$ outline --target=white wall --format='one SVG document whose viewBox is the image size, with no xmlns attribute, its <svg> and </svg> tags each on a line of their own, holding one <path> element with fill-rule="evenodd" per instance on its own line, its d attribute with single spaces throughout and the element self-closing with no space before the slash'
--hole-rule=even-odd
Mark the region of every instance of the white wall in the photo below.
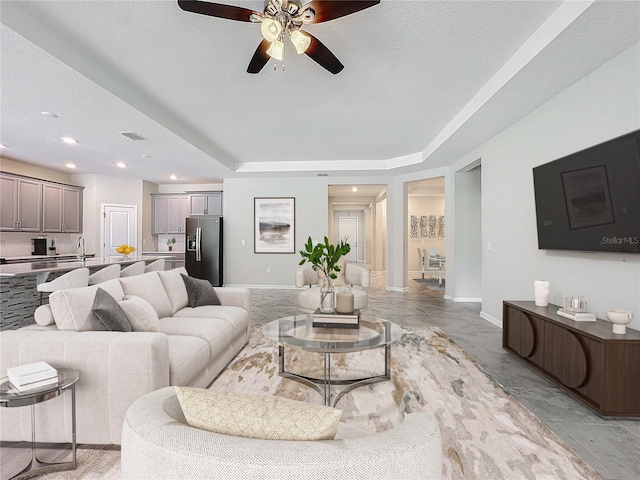
<svg viewBox="0 0 640 480">
<path fill-rule="evenodd" d="M 224 285 L 236 285 L 293 286 L 295 282 L 295 272 L 301 258 L 299 253 L 310 235 L 315 243 L 328 234 L 328 190 L 326 178 L 266 178 L 264 179 L 225 179 L 223 208 L 224 226 Z M 254 254 L 254 197 L 295 197 L 295 254 Z M 272 272 L 266 272 L 267 266 Z"/>
<path fill-rule="evenodd" d="M 142 252 L 142 237 L 143 199 L 145 190 L 142 180 L 91 174 L 73 175 L 79 185 L 84 186 L 84 203 L 83 210 L 84 234 L 87 253 L 93 253 L 100 254 L 101 230 L 102 221 L 101 210 L 102 204 L 123 205 L 135 205 L 137 209 L 137 242 L 136 249 Z"/>
<path fill-rule="evenodd" d="M 578 294 L 588 297 L 590 309 L 600 318 L 605 318 L 605 311 L 612 308 L 627 309 L 637 313 L 631 328 L 640 328 L 640 255 L 538 250 L 532 175 L 532 168 L 640 128 L 640 46 L 636 44 L 551 100 L 462 159 L 457 165 L 465 165 L 482 157 L 482 210 L 483 248 L 482 281 L 483 316 L 501 322 L 503 300 L 533 300 L 533 280 L 544 279 L 551 281 L 551 303 L 562 304 L 565 295 Z M 489 241 L 493 249 L 486 249 Z M 461 219 L 456 219 L 458 229 Z"/>
<path fill-rule="evenodd" d="M 455 272 L 451 271 L 451 266 L 447 266 L 447 273 L 455 279 L 455 285 L 451 293 L 455 301 L 480 301 L 482 293 L 482 214 L 481 191 L 481 167 L 477 167 L 469 172 L 457 172 L 454 176 L 455 188 L 454 195 L 455 199 L 454 212 L 457 227 L 454 240 L 456 255 Z"/>
</svg>

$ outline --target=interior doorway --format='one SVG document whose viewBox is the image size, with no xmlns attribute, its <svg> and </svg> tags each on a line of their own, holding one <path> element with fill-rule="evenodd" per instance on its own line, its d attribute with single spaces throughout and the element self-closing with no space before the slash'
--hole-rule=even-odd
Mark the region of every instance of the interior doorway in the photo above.
<svg viewBox="0 0 640 480">
<path fill-rule="evenodd" d="M 359 257 L 358 252 L 358 218 L 349 216 L 346 217 L 342 216 L 339 219 L 339 239 L 344 239 L 348 242 L 351 248 L 350 252 L 345 257 L 346 261 L 357 262 Z"/>
<path fill-rule="evenodd" d="M 380 207 L 386 197 L 387 184 L 344 184 L 342 185 L 328 185 L 329 223 L 329 238 L 334 244 L 347 236 L 352 249 L 346 260 L 365 264 L 373 272 L 384 272 L 386 262 L 382 262 L 381 258 L 386 258 L 386 222 L 381 217 Z M 384 251 L 385 255 L 379 255 L 378 251 Z M 342 219 L 347 218 L 346 223 Z"/>
<path fill-rule="evenodd" d="M 123 244 L 134 245 L 137 249 L 137 206 L 133 205 L 117 205 L 103 204 L 101 207 L 103 220 L 102 229 L 101 256 L 105 257 L 108 256 L 119 255 L 116 251 L 117 247 Z"/>
</svg>

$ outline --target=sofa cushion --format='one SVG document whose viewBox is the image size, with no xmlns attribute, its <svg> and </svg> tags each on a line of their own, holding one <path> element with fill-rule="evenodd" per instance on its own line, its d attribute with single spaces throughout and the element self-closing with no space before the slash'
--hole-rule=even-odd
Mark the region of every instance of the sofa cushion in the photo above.
<svg viewBox="0 0 640 480">
<path fill-rule="evenodd" d="M 210 361 L 210 348 L 207 342 L 198 337 L 175 335 L 167 335 L 169 354 L 169 381 L 170 385 L 178 385 L 182 386 L 187 385 L 206 368 Z"/>
<path fill-rule="evenodd" d="M 91 320 L 92 329 L 96 331 L 114 331 L 131 332 L 132 328 L 130 323 L 125 314 L 118 304 L 118 302 L 106 292 L 100 288 L 97 289 L 92 309 L 94 315 Z"/>
<path fill-rule="evenodd" d="M 259 439 L 278 440 L 329 440 L 335 438 L 342 411 L 333 407 L 316 405 L 275 396 L 263 396 L 230 392 L 219 392 L 189 387 L 176 387 L 176 393 L 188 424 L 194 427 L 222 434 Z"/>
<path fill-rule="evenodd" d="M 133 295 L 125 295 L 125 299 L 118 304 L 126 316 L 130 323 L 133 331 L 138 331 L 157 332 L 159 317 L 151 305 L 140 297 Z"/>
<path fill-rule="evenodd" d="M 98 286 L 88 286 L 79 288 L 60 290 L 52 293 L 49 297 L 49 303 L 57 326 L 59 330 L 64 330 L 87 331 L 92 330 L 91 322 L 94 315 L 92 311 L 93 304 Z M 121 300 L 125 295 L 118 279 L 114 279 L 100 284 L 100 288 L 117 300 Z"/>
<path fill-rule="evenodd" d="M 169 298 L 159 277 L 157 270 L 144 274 L 121 278 L 119 280 L 126 295 L 134 295 L 142 298 L 152 306 L 160 318 L 172 316 L 173 312 Z"/>
<path fill-rule="evenodd" d="M 160 332 L 164 333 L 170 336 L 175 335 L 179 335 L 195 337 L 202 339 L 208 344 L 210 349 L 209 354 L 208 361 L 212 361 L 231 344 L 234 337 L 233 327 L 229 322 L 215 318 L 186 318 L 168 317 L 159 319 L 158 328 Z"/>
<path fill-rule="evenodd" d="M 206 280 L 190 277 L 187 275 L 182 274 L 181 276 L 186 287 L 188 298 L 188 305 L 192 308 L 209 305 L 221 305 L 220 301 L 212 285 Z"/>
<path fill-rule="evenodd" d="M 202 306 L 194 308 L 187 307 L 175 313 L 174 318 L 201 318 L 205 319 L 209 318 L 222 320 L 227 322 L 233 327 L 233 336 L 235 337 L 248 328 L 251 319 L 249 313 L 243 308 L 235 306 Z"/>
<path fill-rule="evenodd" d="M 171 304 L 173 313 L 174 313 L 187 306 L 188 306 L 188 297 L 186 288 L 181 276 L 181 274 L 188 275 L 187 271 L 183 266 L 178 268 L 166 271 L 158 271 L 157 273 L 162 282 Z"/>
</svg>

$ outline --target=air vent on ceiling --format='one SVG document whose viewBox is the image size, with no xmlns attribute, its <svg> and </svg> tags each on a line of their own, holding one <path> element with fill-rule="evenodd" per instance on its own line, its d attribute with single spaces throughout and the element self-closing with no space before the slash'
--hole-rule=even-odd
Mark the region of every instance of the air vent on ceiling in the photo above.
<svg viewBox="0 0 640 480">
<path fill-rule="evenodd" d="M 149 139 L 136 132 L 132 131 L 125 131 L 123 132 L 117 132 L 124 136 L 131 139 L 132 140 L 147 140 Z"/>
<path fill-rule="evenodd" d="M 327 173 L 317 173 L 317 176 L 322 177 L 327 177 L 330 175 Z"/>
</svg>

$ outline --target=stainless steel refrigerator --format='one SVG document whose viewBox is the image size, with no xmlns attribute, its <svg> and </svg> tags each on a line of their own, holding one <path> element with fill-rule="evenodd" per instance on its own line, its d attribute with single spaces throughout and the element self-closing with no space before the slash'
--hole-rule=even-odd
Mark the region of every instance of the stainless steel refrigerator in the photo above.
<svg viewBox="0 0 640 480">
<path fill-rule="evenodd" d="M 222 217 L 188 217 L 186 221 L 186 239 L 185 266 L 190 276 L 207 280 L 214 286 L 222 286 L 223 280 L 223 238 Z"/>
</svg>

